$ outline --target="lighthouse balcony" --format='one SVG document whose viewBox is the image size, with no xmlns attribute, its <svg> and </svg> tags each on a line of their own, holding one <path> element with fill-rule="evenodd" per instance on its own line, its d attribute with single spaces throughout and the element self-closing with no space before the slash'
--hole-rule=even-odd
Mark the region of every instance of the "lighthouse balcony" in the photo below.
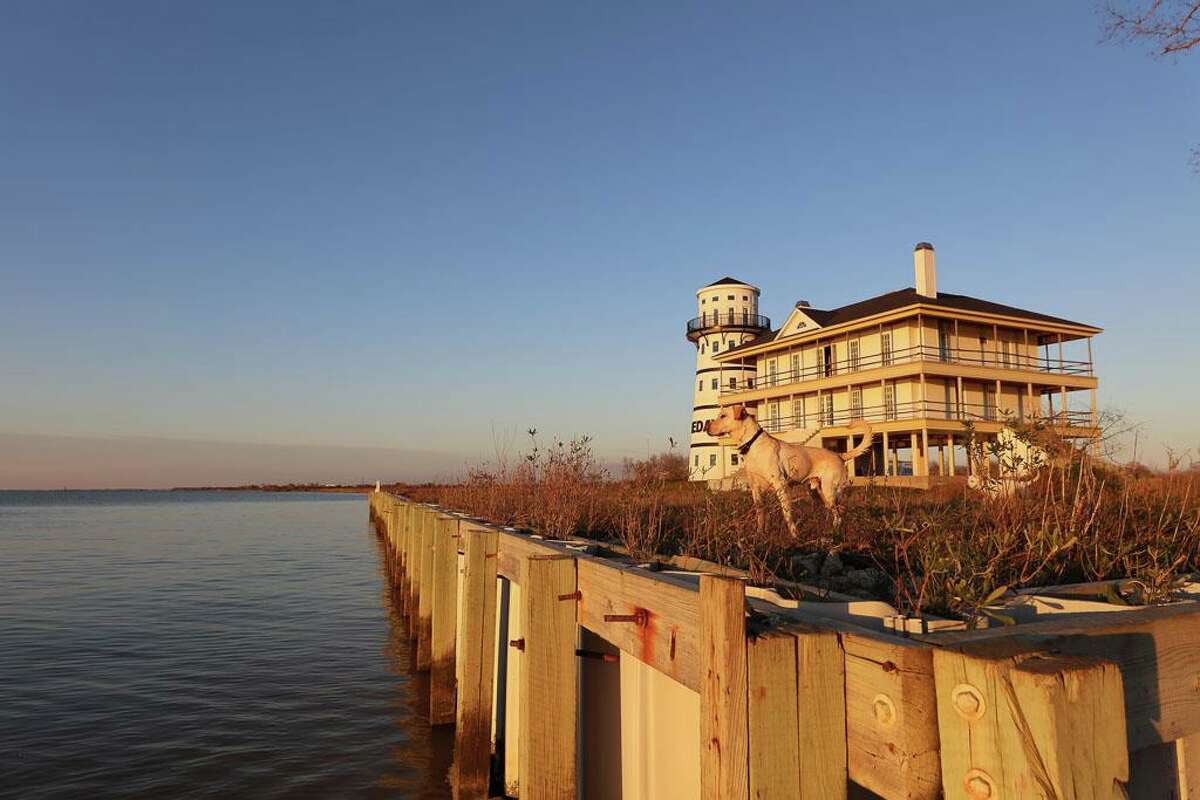
<svg viewBox="0 0 1200 800">
<path fill-rule="evenodd" d="M 686 335 L 689 340 L 696 341 L 700 336 L 714 332 L 738 330 L 745 331 L 761 331 L 770 329 L 771 323 L 768 317 L 749 313 L 745 311 L 739 312 L 732 311 L 724 312 L 718 312 L 714 311 L 689 320 L 686 327 Z"/>
</svg>

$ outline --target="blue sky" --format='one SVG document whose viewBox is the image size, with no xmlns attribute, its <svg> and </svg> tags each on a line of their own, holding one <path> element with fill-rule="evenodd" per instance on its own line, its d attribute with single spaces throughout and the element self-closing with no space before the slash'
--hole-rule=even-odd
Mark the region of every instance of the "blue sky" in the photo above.
<svg viewBox="0 0 1200 800">
<path fill-rule="evenodd" d="M 180 441 L 389 450 L 405 477 L 442 474 L 532 425 L 545 435 L 591 434 L 603 458 L 643 455 L 688 432 L 694 354 L 682 333 L 698 286 L 729 273 L 761 286 L 763 311 L 779 321 L 799 297 L 828 308 L 912 284 L 911 245 L 925 239 L 938 246 L 939 287 L 1097 324 L 1101 401 L 1145 423 L 1143 451 L 1161 461 L 1161 442 L 1200 447 L 1196 343 L 1200 334 L 1200 177 L 1188 167 L 1188 152 L 1200 143 L 1200 53 L 1164 61 L 1135 45 L 1101 44 L 1102 23 L 1092 2 L 1007 4 L 906 3 L 621 5 L 33 2 L 7 5 L 0 49 L 0 436 L 158 442 L 164 459 Z M 95 485 L 104 484 L 103 447 L 82 447 L 76 467 L 95 459 Z M 263 479 L 294 478 L 285 459 Z M 218 457 L 196 474 L 221 475 Z M 159 478 L 147 459 L 145 485 Z"/>
</svg>

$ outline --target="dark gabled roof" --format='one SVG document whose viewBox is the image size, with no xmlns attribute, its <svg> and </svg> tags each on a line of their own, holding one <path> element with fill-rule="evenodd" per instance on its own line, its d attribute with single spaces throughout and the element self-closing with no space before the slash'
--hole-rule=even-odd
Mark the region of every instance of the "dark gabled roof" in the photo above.
<svg viewBox="0 0 1200 800">
<path fill-rule="evenodd" d="M 1085 324 L 964 295 L 941 293 L 932 298 L 919 295 L 914 288 L 909 287 L 831 310 L 822 310 L 804 307 L 800 310 L 823 328 L 850 322 L 912 305 L 918 303 L 955 310 L 1007 316 L 1043 322 L 1085 327 L 1094 327 Z M 781 329 L 765 333 L 725 353 L 734 353 L 775 340 Z"/>
<path fill-rule="evenodd" d="M 726 285 L 739 285 L 752 286 L 752 285 L 729 276 L 726 276 L 703 287 L 704 288 Z"/>
</svg>

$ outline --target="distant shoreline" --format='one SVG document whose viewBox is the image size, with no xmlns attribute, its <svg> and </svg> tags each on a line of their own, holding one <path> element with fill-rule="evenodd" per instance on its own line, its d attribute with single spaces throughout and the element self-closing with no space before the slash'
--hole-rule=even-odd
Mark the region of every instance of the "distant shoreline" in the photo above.
<svg viewBox="0 0 1200 800">
<path fill-rule="evenodd" d="M 174 487 L 166 491 L 248 491 L 271 492 L 314 492 L 337 493 L 366 493 L 374 488 L 373 485 L 326 485 L 304 484 L 287 484 L 285 485 L 255 485 L 231 486 L 179 487 Z"/>
</svg>

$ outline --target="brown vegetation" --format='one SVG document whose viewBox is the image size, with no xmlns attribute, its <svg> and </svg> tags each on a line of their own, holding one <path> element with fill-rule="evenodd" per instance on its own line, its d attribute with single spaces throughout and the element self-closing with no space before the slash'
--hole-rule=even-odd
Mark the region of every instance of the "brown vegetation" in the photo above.
<svg viewBox="0 0 1200 800">
<path fill-rule="evenodd" d="M 1157 472 L 1096 461 L 1082 451 L 1057 442 L 1054 457 L 1023 490 L 1010 497 L 985 498 L 967 489 L 964 479 L 948 479 L 926 492 L 878 486 L 859 487 L 849 492 L 844 526 L 836 532 L 821 505 L 801 498 L 797 512 L 801 535 L 798 543 L 789 536 L 777 508 L 768 518 L 766 533 L 758 535 L 748 492 L 715 492 L 680 478 L 680 457 L 670 453 L 642 462 L 628 462 L 620 478 L 614 478 L 594 458 L 588 438 L 533 447 L 514 467 L 504 463 L 477 468 L 456 484 L 397 487 L 413 499 L 442 504 L 499 524 L 530 528 L 553 538 L 580 536 L 620 543 L 641 560 L 663 555 L 687 555 L 748 569 L 755 581 L 794 580 L 886 600 L 909 615 L 924 612 L 971 617 L 980 613 L 1007 589 L 1119 578 L 1135 578 L 1140 602 L 1166 598 L 1179 575 L 1200 570 L 1200 502 L 1196 471 Z"/>
</svg>

